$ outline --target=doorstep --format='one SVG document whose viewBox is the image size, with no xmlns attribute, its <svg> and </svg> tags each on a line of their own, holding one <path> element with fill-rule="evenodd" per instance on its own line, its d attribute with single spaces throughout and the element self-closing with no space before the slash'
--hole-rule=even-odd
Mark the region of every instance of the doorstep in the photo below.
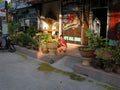
<svg viewBox="0 0 120 90">
<path fill-rule="evenodd" d="M 74 72 L 79 73 L 77 74 L 81 74 L 96 80 L 101 82 L 106 83 L 110 85 L 115 87 L 120 88 L 120 75 L 119 74 L 111 73 L 113 72 L 109 73 L 108 73 L 104 71 L 96 69 L 90 66 L 86 66 L 81 64 L 81 62 L 80 62 L 76 64 L 75 64 L 74 68 Z"/>
</svg>

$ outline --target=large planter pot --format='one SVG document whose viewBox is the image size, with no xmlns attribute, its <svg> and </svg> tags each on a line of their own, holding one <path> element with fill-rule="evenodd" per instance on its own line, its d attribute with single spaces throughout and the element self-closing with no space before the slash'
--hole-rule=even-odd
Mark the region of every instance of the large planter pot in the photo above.
<svg viewBox="0 0 120 90">
<path fill-rule="evenodd" d="M 48 42 L 47 45 L 48 50 L 50 54 L 55 54 L 57 49 L 57 43 L 53 42 Z"/>
<path fill-rule="evenodd" d="M 43 44 L 40 46 L 42 53 L 47 54 L 48 53 L 48 49 L 46 44 Z"/>
<path fill-rule="evenodd" d="M 57 43 L 55 42 L 47 42 L 47 48 L 50 49 L 56 49 L 57 47 Z"/>
<path fill-rule="evenodd" d="M 81 55 L 83 60 L 82 61 L 82 65 L 85 65 L 90 66 L 93 58 L 95 57 L 95 53 L 94 55 L 95 50 L 90 50 L 86 48 L 88 47 L 81 47 L 79 48 L 80 52 Z"/>
<path fill-rule="evenodd" d="M 95 57 L 95 53 L 94 55 L 95 50 L 90 50 L 82 49 L 84 50 L 80 50 L 80 53 L 82 57 L 90 58 Z"/>
</svg>

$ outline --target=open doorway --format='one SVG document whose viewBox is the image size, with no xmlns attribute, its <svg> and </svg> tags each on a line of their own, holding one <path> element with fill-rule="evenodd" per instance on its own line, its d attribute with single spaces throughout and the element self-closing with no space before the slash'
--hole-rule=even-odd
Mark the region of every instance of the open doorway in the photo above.
<svg viewBox="0 0 120 90">
<path fill-rule="evenodd" d="M 97 18 L 98 19 L 100 24 L 99 25 L 99 31 L 98 31 L 101 37 L 102 36 L 104 38 L 106 38 L 106 31 L 107 27 L 106 29 L 107 25 L 107 8 L 96 8 L 98 9 L 93 9 L 93 20 Z"/>
</svg>

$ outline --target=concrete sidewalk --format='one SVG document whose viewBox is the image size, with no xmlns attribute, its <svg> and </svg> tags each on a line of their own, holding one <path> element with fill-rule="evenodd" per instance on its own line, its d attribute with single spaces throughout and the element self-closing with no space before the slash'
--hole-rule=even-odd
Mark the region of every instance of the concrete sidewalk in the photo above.
<svg viewBox="0 0 120 90">
<path fill-rule="evenodd" d="M 54 67 L 60 69 L 64 71 L 78 73 L 76 74 L 84 75 L 86 77 L 87 75 L 87 78 L 91 78 L 91 79 L 93 78 L 95 80 L 100 81 L 104 83 L 106 83 L 112 85 L 112 86 L 120 88 L 120 76 L 112 74 L 111 74 L 107 76 L 107 73 L 105 73 L 102 71 L 91 69 L 91 67 L 85 66 L 83 66 L 80 64 L 82 60 L 81 56 L 78 54 L 80 54 L 78 50 L 78 47 L 80 46 L 73 47 L 71 44 L 71 48 L 68 50 L 69 52 L 67 52 L 67 55 L 55 62 L 56 63 L 50 64 Z M 16 47 L 17 51 L 22 52 L 20 53 L 26 54 L 35 58 L 36 58 L 37 52 L 37 51 L 32 50 L 17 46 Z M 98 80 L 101 79 L 98 77 L 103 77 L 102 80 Z M 91 77 L 94 75 L 96 77 Z M 70 50 L 72 51 L 71 53 Z M 92 90 L 91 88 L 90 90 Z M 98 90 L 97 88 L 96 90 Z M 95 72 L 96 71 L 98 72 Z M 99 72 L 101 73 L 98 73 Z M 108 77 L 109 76 L 111 77 Z M 104 81 L 105 79 L 105 82 Z"/>
</svg>

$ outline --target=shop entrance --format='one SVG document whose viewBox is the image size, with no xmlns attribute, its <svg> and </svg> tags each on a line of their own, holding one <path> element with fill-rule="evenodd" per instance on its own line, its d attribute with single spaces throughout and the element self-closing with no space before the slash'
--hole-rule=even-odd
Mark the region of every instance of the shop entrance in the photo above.
<svg viewBox="0 0 120 90">
<path fill-rule="evenodd" d="M 95 9 L 92 9 L 93 13 L 93 21 L 96 19 L 100 20 L 98 22 L 100 23 L 95 25 L 98 25 L 95 27 L 97 27 L 99 31 L 98 31 L 100 36 L 103 36 L 101 37 L 106 38 L 106 34 L 107 24 L 107 8 L 99 8 Z"/>
</svg>

